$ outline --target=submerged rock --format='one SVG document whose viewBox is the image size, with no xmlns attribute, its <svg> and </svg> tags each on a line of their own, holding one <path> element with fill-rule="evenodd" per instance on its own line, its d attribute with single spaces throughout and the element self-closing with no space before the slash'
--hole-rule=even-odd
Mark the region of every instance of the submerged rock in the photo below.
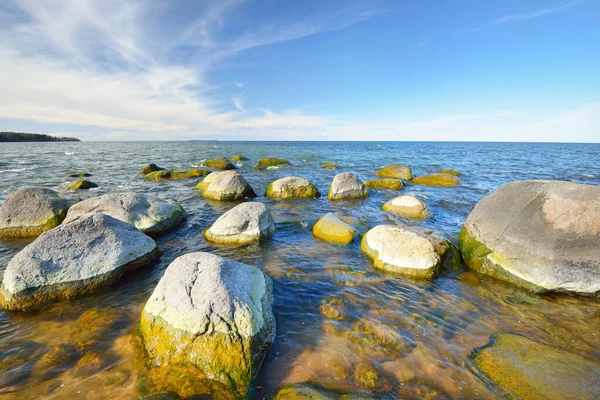
<svg viewBox="0 0 600 400">
<path fill-rule="evenodd" d="M 380 169 L 377 173 L 377 175 L 388 178 L 392 178 L 404 180 L 408 181 L 413 178 L 412 173 L 411 167 L 407 165 L 393 164 L 387 166 Z"/>
<path fill-rule="evenodd" d="M 285 387 L 279 390 L 273 399 L 274 400 L 299 400 L 303 399 L 312 400 L 338 400 L 339 395 L 322 389 L 315 388 L 307 384 L 293 384 Z"/>
<path fill-rule="evenodd" d="M 458 171 L 451 169 L 445 169 L 438 172 L 441 174 L 447 174 L 455 176 L 459 176 L 463 174 L 462 173 Z"/>
<path fill-rule="evenodd" d="M 270 278 L 254 267 L 207 253 L 191 253 L 177 258 L 169 265 L 143 310 L 139 328 L 148 360 L 155 371 L 151 379 L 161 379 L 152 383 L 164 390 L 176 390 L 182 396 L 205 395 L 214 398 L 245 398 L 252 380 L 256 375 L 275 334 L 275 322 L 272 310 L 272 284 Z"/>
<path fill-rule="evenodd" d="M 58 195 L 58 193 L 52 190 L 43 188 L 25 188 L 16 191 L 8 196 L 5 201 L 0 207 L 0 237 L 35 237 L 59 225 L 65 219 L 69 206 L 69 202 Z"/>
<path fill-rule="evenodd" d="M 217 220 L 205 233 L 206 239 L 216 243 L 233 244 L 245 244 L 261 240 L 272 235 L 276 228 L 271 214 L 265 204 L 257 202 L 247 202 L 236 206 L 220 216 Z"/>
<path fill-rule="evenodd" d="M 164 169 L 155 164 L 152 163 L 145 166 L 140 170 L 140 174 L 146 175 L 153 172 L 159 171 L 163 171 Z"/>
<path fill-rule="evenodd" d="M 283 159 L 275 158 L 261 158 L 260 160 L 259 158 L 257 165 L 254 167 L 259 170 L 267 169 L 269 167 L 274 167 L 291 164 L 289 162 L 289 161 Z"/>
<path fill-rule="evenodd" d="M 242 155 L 235 155 L 232 157 L 232 161 L 237 162 L 243 161 L 247 161 L 250 159 Z"/>
<path fill-rule="evenodd" d="M 356 176 L 346 171 L 345 173 L 341 173 L 335 176 L 330 187 L 328 194 L 328 199 L 332 201 L 354 199 L 361 199 L 367 197 L 370 192 L 369 188 L 362 183 Z"/>
<path fill-rule="evenodd" d="M 353 227 L 344 221 L 337 215 L 333 213 L 329 213 L 320 218 L 314 226 L 312 231 L 314 236 L 318 238 L 329 242 L 341 244 L 349 244 L 355 239 L 359 237 L 359 232 Z"/>
<path fill-rule="evenodd" d="M 130 192 L 124 193 L 113 193 L 87 199 L 72 206 L 68 211 L 65 223 L 86 214 L 95 213 L 102 213 L 132 225 L 149 235 L 159 234 L 169 230 L 185 219 L 186 213 L 176 200 L 168 199 L 162 199 L 155 196 Z"/>
<path fill-rule="evenodd" d="M 539 343 L 519 335 L 502 333 L 495 335 L 487 345 L 473 351 L 467 364 L 477 376 L 497 387 L 499 396 L 509 398 L 538 399 L 600 399 L 600 362 L 585 359 L 579 355 L 554 347 Z"/>
<path fill-rule="evenodd" d="M 320 313 L 327 318 L 332 319 L 338 320 L 342 320 L 346 319 L 346 307 L 344 302 L 341 298 L 337 297 L 332 297 L 323 300 L 319 308 Z"/>
<path fill-rule="evenodd" d="M 382 206 L 382 210 L 402 216 L 415 219 L 419 219 L 428 218 L 429 210 L 426 204 L 416 197 L 408 195 L 401 195 L 389 201 Z"/>
<path fill-rule="evenodd" d="M 401 180 L 397 179 L 388 178 L 386 179 L 368 180 L 363 183 L 371 189 L 380 190 L 403 190 L 403 184 Z"/>
<path fill-rule="evenodd" d="M 412 227 L 379 225 L 370 230 L 365 234 L 361 243 L 361 250 L 372 259 L 375 267 L 385 270 L 417 278 L 436 278 L 449 255 L 454 263 L 455 251 L 452 244 L 435 232 Z"/>
<path fill-rule="evenodd" d="M 328 169 L 333 169 L 331 170 L 338 169 L 338 168 L 339 167 L 332 162 L 323 162 L 320 164 L 321 168 Z"/>
<path fill-rule="evenodd" d="M 428 186 L 434 186 L 449 187 L 456 186 L 460 185 L 460 181 L 456 176 L 448 174 L 442 173 L 435 173 L 432 174 L 416 177 L 412 180 L 413 183 Z"/>
<path fill-rule="evenodd" d="M 13 257 L 6 268 L 0 292 L 0 304 L 7 310 L 28 310 L 37 308 L 49 302 L 77 297 L 113 283 L 125 273 L 146 264 L 157 256 L 156 244 L 153 240 L 132 226 L 104 214 L 93 214 L 81 217 L 43 234 Z"/>
<path fill-rule="evenodd" d="M 104 363 L 101 354 L 97 352 L 90 351 L 83 355 L 77 362 L 73 368 L 73 372 L 74 376 L 81 377 L 85 377 L 90 376 L 95 374 L 104 368 Z"/>
<path fill-rule="evenodd" d="M 236 171 L 222 171 L 211 173 L 201 182 L 196 186 L 196 189 L 201 191 L 201 194 L 205 197 L 210 199 L 227 201 L 240 200 L 246 198 L 253 198 L 257 196 L 254 191 L 242 175 Z"/>
<path fill-rule="evenodd" d="M 75 178 L 80 177 L 91 177 L 92 175 L 92 174 L 84 172 L 80 172 L 82 173 L 74 173 L 69 175 L 69 177 Z"/>
<path fill-rule="evenodd" d="M 235 167 L 230 160 L 224 157 L 223 158 L 211 159 L 206 160 L 203 162 L 203 166 L 210 168 L 212 168 L 222 170 L 231 170 L 235 169 Z"/>
<path fill-rule="evenodd" d="M 143 179 L 152 181 L 173 180 L 180 180 L 201 177 L 207 176 L 210 172 L 210 171 L 199 169 L 192 169 L 184 171 L 175 171 L 161 170 L 149 173 Z"/>
<path fill-rule="evenodd" d="M 501 187 L 478 203 L 468 217 L 459 236 L 459 247 L 467 265 L 480 272 L 536 292 L 556 291 L 591 294 L 600 292 L 600 186 L 557 181 L 515 181 Z"/>
<path fill-rule="evenodd" d="M 410 337 L 400 333 L 397 327 L 388 325 L 376 320 L 368 319 L 360 319 L 352 324 L 350 328 L 346 331 L 346 336 L 348 340 L 359 348 L 360 352 L 371 357 L 403 357 L 412 352 L 416 346 L 416 342 Z"/>
<path fill-rule="evenodd" d="M 182 398 L 174 391 L 165 391 L 163 392 L 153 393 L 139 398 L 139 400 L 179 400 Z"/>
<path fill-rule="evenodd" d="M 70 368 L 70 367 L 79 356 L 74 346 L 65 344 L 62 344 L 52 347 L 36 362 L 32 370 L 32 375 L 38 379 L 43 380 L 51 379 Z"/>
<path fill-rule="evenodd" d="M 99 186 L 95 183 L 87 180 L 79 180 L 69 184 L 67 187 L 68 190 L 85 190 L 98 187 Z"/>
<path fill-rule="evenodd" d="M 300 177 L 291 176 L 289 177 L 281 178 L 269 184 L 266 190 L 266 196 L 272 198 L 316 198 L 320 197 L 320 193 L 314 185 L 305 179 Z"/>
<path fill-rule="evenodd" d="M 112 308 L 101 308 L 95 307 L 87 310 L 81 314 L 75 322 L 69 334 L 69 343 L 73 344 L 79 353 L 85 353 L 99 345 L 109 334 L 111 330 L 116 324 L 121 315 Z"/>
</svg>

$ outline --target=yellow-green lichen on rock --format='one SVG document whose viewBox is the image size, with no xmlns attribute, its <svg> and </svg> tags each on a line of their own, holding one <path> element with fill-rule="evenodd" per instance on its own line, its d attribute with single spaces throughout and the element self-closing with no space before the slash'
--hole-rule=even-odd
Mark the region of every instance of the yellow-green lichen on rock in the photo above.
<svg viewBox="0 0 600 400">
<path fill-rule="evenodd" d="M 403 185 L 402 180 L 398 179 L 388 178 L 383 179 L 369 180 L 364 181 L 364 184 L 370 188 L 376 190 L 403 190 Z"/>
<path fill-rule="evenodd" d="M 441 174 L 447 174 L 455 176 L 459 176 L 463 174 L 462 173 L 456 170 L 452 169 L 444 169 L 439 172 Z"/>
<path fill-rule="evenodd" d="M 490 342 L 483 347 L 474 350 L 466 363 L 472 371 L 485 382 L 495 387 L 501 396 L 508 398 L 537 400 L 548 399 L 600 399 L 600 363 L 596 360 L 590 360 L 576 354 L 555 347 L 540 343 L 519 335 L 502 333 L 493 336 Z"/>
<path fill-rule="evenodd" d="M 224 157 L 220 158 L 203 160 L 203 166 L 210 168 L 221 170 L 231 170 L 235 169 L 235 167 L 230 160 Z"/>
<path fill-rule="evenodd" d="M 352 226 L 344 221 L 337 215 L 333 213 L 329 213 L 320 218 L 314 226 L 312 232 L 315 237 L 330 242 L 340 244 L 349 244 L 360 236 L 359 232 Z"/>
<path fill-rule="evenodd" d="M 155 181 L 172 180 L 179 180 L 188 179 L 207 176 L 211 171 L 200 169 L 191 169 L 184 171 L 177 171 L 163 170 L 152 172 L 144 176 L 145 180 Z"/>
<path fill-rule="evenodd" d="M 68 190 L 85 190 L 98 187 L 98 185 L 97 184 L 87 180 L 78 180 L 69 184 L 67 187 Z"/>
<path fill-rule="evenodd" d="M 270 167 L 277 167 L 290 164 L 289 161 L 283 159 L 275 158 L 271 158 L 273 157 L 269 158 L 263 158 L 259 159 L 256 166 L 255 167 L 256 169 L 261 170 L 266 169 Z"/>
<path fill-rule="evenodd" d="M 413 178 L 412 173 L 411 167 L 407 165 L 391 164 L 380 169 L 377 173 L 377 175 L 387 178 L 401 179 L 402 180 L 409 181 Z"/>
<path fill-rule="evenodd" d="M 282 178 L 270 183 L 267 187 L 265 195 L 266 197 L 283 199 L 292 198 L 317 198 L 321 196 L 317 188 L 311 183 L 304 178 L 291 176 Z"/>
<path fill-rule="evenodd" d="M 411 181 L 415 184 L 418 184 L 428 186 L 448 187 L 459 186 L 460 182 L 456 176 L 448 174 L 442 173 L 436 173 L 432 174 L 416 177 Z"/>
</svg>

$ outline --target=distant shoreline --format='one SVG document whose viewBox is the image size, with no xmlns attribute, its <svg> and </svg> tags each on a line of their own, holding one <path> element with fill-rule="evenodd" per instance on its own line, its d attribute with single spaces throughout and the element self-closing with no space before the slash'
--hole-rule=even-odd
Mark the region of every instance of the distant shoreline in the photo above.
<svg viewBox="0 0 600 400">
<path fill-rule="evenodd" d="M 70 137 L 60 137 L 43 134 L 38 134 L 15 132 L 0 132 L 0 142 L 79 142 L 81 139 Z"/>
</svg>

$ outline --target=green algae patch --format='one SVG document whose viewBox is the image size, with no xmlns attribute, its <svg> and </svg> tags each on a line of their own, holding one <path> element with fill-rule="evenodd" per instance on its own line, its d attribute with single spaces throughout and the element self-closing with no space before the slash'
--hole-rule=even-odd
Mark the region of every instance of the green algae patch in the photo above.
<svg viewBox="0 0 600 400">
<path fill-rule="evenodd" d="M 438 172 L 441 174 L 447 174 L 455 176 L 459 176 L 463 174 L 462 173 L 456 170 L 452 169 L 445 169 Z"/>
<path fill-rule="evenodd" d="M 337 297 L 331 297 L 323 300 L 319 308 L 320 313 L 327 318 L 337 320 L 342 320 L 346 319 L 346 307 L 344 302 L 341 298 Z"/>
<path fill-rule="evenodd" d="M 279 390 L 273 399 L 274 400 L 300 400 L 304 399 L 311 400 L 336 400 L 339 396 L 331 392 L 313 387 L 307 384 L 296 384 L 287 386 Z"/>
<path fill-rule="evenodd" d="M 87 180 L 77 180 L 77 181 L 70 183 L 67 187 L 68 190 L 84 190 L 98 187 L 98 185 L 97 184 Z"/>
<path fill-rule="evenodd" d="M 366 355 L 370 357 L 402 357 L 407 355 L 415 349 L 417 344 L 412 338 L 399 332 L 397 328 L 375 320 L 364 318 L 354 322 L 346 332 L 346 336 L 349 341 L 357 346 L 358 353 Z"/>
<path fill-rule="evenodd" d="M 237 162 L 243 161 L 247 161 L 250 159 L 242 155 L 237 154 L 239 155 L 235 155 L 232 157 L 232 161 Z"/>
<path fill-rule="evenodd" d="M 200 169 L 191 169 L 184 171 L 169 171 L 165 170 L 157 171 L 145 175 L 144 179 L 152 181 L 177 180 L 180 180 L 207 176 L 211 171 Z"/>
<path fill-rule="evenodd" d="M 224 157 L 222 158 L 210 159 L 206 160 L 203 162 L 203 166 L 210 168 L 221 170 L 231 170 L 235 169 L 235 167 L 230 160 Z"/>
<path fill-rule="evenodd" d="M 456 176 L 448 174 L 439 173 L 436 173 L 417 177 L 412 180 L 413 183 L 428 186 L 447 187 L 460 186 L 460 181 Z"/>
<path fill-rule="evenodd" d="M 505 398 L 538 400 L 547 399 L 600 399 L 600 362 L 589 360 L 576 354 L 551 346 L 536 342 L 520 335 L 500 333 L 493 336 L 488 344 L 473 351 L 467 361 L 467 366 L 481 379 L 488 384 L 493 386 Z"/>
<path fill-rule="evenodd" d="M 338 169 L 338 166 L 332 162 L 322 162 L 320 165 L 320 167 L 324 169 L 328 169 L 333 170 Z"/>
<path fill-rule="evenodd" d="M 259 159 L 256 166 L 255 165 L 255 169 L 260 170 L 266 169 L 270 167 L 276 167 L 290 164 L 289 161 L 283 159 L 275 158 L 262 158 L 260 159 Z"/>
<path fill-rule="evenodd" d="M 403 190 L 403 184 L 400 179 L 386 178 L 387 179 L 368 180 L 363 183 L 371 189 L 378 190 Z"/>
<path fill-rule="evenodd" d="M 57 214 L 53 215 L 47 219 L 38 221 L 40 224 L 24 226 L 9 226 L 4 228 L 0 228 L 0 237 L 13 238 L 33 238 L 39 236 L 43 233 L 56 227 L 59 226 L 66 217 L 68 208 L 57 210 Z"/>
<path fill-rule="evenodd" d="M 117 323 L 122 315 L 112 308 L 106 309 L 101 309 L 96 307 L 87 310 L 78 317 L 69 335 L 69 342 L 74 345 L 77 350 L 81 353 L 85 353 L 94 348 L 104 340 Z"/>
</svg>

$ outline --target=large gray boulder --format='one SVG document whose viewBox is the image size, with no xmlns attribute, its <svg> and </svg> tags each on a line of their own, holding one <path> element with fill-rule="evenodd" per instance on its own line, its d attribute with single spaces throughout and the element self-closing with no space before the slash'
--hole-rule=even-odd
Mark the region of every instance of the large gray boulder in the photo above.
<svg viewBox="0 0 600 400">
<path fill-rule="evenodd" d="M 245 398 L 251 382 L 257 373 L 275 334 L 275 322 L 272 310 L 272 283 L 269 277 L 257 268 L 208 253 L 198 252 L 184 255 L 176 259 L 169 265 L 143 310 L 139 328 L 147 359 L 151 367 L 150 376 L 153 384 L 160 390 L 175 390 L 183 397 L 202 395 L 212 398 Z"/>
<path fill-rule="evenodd" d="M 69 299 L 86 294 L 117 281 L 123 274 L 147 263 L 157 256 L 156 242 L 132 226 L 104 214 L 93 214 L 83 216 L 43 234 L 13 257 L 6 268 L 0 292 L 0 304 L 7 310 L 30 310 L 56 300 Z"/>
<path fill-rule="evenodd" d="M 0 207 L 0 237 L 35 237 L 59 225 L 65 218 L 69 205 L 68 201 L 60 197 L 58 193 L 49 189 L 32 187 L 18 190 L 7 197 L 5 201 Z"/>
<path fill-rule="evenodd" d="M 247 202 L 238 205 L 221 215 L 216 221 L 205 233 L 205 237 L 212 242 L 228 244 L 244 244 L 260 240 L 268 237 L 273 234 L 276 228 L 271 214 L 265 204 L 257 202 Z"/>
<path fill-rule="evenodd" d="M 150 235 L 156 235 L 164 232 L 172 228 L 183 220 L 186 215 L 184 209 L 175 200 L 169 199 L 162 199 L 155 196 L 140 194 L 132 192 L 124 193 L 113 193 L 87 199 L 75 204 L 68 211 L 65 223 L 85 214 L 96 213 L 102 213 L 113 217 L 127 223 L 131 224 L 143 232 Z"/>
<path fill-rule="evenodd" d="M 349 172 L 344 172 L 335 176 L 330 187 L 328 194 L 328 199 L 332 201 L 340 200 L 359 199 L 367 197 L 371 190 L 361 182 L 356 176 Z"/>
<path fill-rule="evenodd" d="M 228 171 L 216 171 L 206 176 L 195 188 L 206 198 L 218 200 L 230 201 L 256 197 L 255 192 L 242 175 L 238 172 L 234 170 Z"/>
<path fill-rule="evenodd" d="M 561 181 L 515 181 L 501 187 L 476 205 L 463 226 L 459 239 L 459 246 L 465 262 L 473 269 L 536 292 L 556 291 L 593 294 L 600 292 L 600 186 L 580 184 Z"/>
</svg>

